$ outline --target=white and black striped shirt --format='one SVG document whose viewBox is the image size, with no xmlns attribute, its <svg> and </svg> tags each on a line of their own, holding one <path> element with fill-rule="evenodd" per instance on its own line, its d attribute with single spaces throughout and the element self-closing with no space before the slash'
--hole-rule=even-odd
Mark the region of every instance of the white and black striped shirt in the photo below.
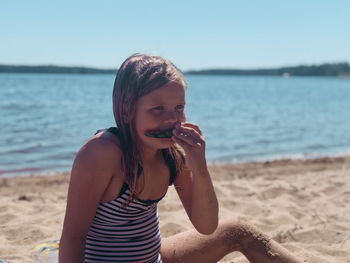
<svg viewBox="0 0 350 263">
<path fill-rule="evenodd" d="M 93 221 L 87 236 L 85 248 L 85 262 L 155 262 L 159 263 L 162 262 L 160 256 L 161 238 L 159 228 L 159 219 L 157 211 L 157 204 L 159 200 L 149 201 L 144 201 L 136 198 L 130 202 L 127 206 L 123 206 L 128 199 L 131 193 L 129 187 L 124 183 L 121 192 L 117 198 L 107 203 L 100 203 L 98 207 Z"/>
<path fill-rule="evenodd" d="M 94 218 L 87 235 L 85 246 L 85 255 L 84 262 L 88 263 L 93 262 L 134 262 L 161 263 L 160 249 L 161 245 L 161 237 L 159 229 L 159 218 L 157 210 L 157 204 L 163 197 L 157 200 L 146 201 L 135 198 L 129 200 L 131 193 L 128 186 L 125 182 L 117 198 L 109 202 L 99 204 Z M 163 150 L 163 156 L 170 170 L 170 174 L 169 185 L 171 185 L 175 179 L 176 175 L 176 169 L 174 161 L 168 153 Z M 118 129 L 112 126 L 108 131 L 118 136 Z M 138 174 L 139 176 L 143 167 L 139 167 Z"/>
</svg>

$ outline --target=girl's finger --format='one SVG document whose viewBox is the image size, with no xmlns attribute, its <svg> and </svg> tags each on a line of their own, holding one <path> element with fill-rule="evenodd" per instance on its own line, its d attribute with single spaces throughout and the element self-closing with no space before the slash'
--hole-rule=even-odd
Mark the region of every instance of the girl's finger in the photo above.
<svg viewBox="0 0 350 263">
<path fill-rule="evenodd" d="M 202 135 L 198 133 L 195 129 L 187 127 L 183 127 L 180 126 L 176 127 L 175 131 L 177 131 L 185 135 L 183 136 L 186 137 L 190 138 L 196 142 L 203 143 L 204 139 Z"/>
<path fill-rule="evenodd" d="M 171 138 L 177 143 L 183 148 L 184 148 L 185 152 L 189 147 L 193 147 L 193 146 L 189 144 L 185 141 L 178 137 L 174 136 Z"/>
<path fill-rule="evenodd" d="M 183 141 L 192 146 L 196 145 L 195 144 L 194 140 L 188 133 L 184 133 L 178 130 L 175 130 L 173 134 L 174 134 L 175 138 L 176 138 Z"/>
<path fill-rule="evenodd" d="M 200 129 L 197 125 L 190 123 L 182 123 L 185 127 L 188 126 L 186 127 L 190 127 L 197 131 L 201 136 L 202 134 L 202 133 Z"/>
<path fill-rule="evenodd" d="M 199 146 L 203 144 L 203 139 L 202 141 L 200 137 L 198 138 L 194 138 L 191 134 L 191 133 L 182 132 L 178 130 L 176 130 L 174 131 L 174 135 L 177 139 L 178 138 L 183 141 L 192 146 Z M 198 133 L 196 137 L 199 136 Z"/>
</svg>

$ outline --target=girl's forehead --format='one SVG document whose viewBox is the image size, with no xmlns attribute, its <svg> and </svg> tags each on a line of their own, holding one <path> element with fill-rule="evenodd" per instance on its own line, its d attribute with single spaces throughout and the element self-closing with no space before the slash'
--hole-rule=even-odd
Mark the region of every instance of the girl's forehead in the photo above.
<svg viewBox="0 0 350 263">
<path fill-rule="evenodd" d="M 154 90 L 146 95 L 141 97 L 139 100 L 141 103 L 141 101 L 145 103 L 164 103 L 172 101 L 181 101 L 185 102 L 185 87 L 177 83 L 169 83 L 167 84 Z"/>
</svg>

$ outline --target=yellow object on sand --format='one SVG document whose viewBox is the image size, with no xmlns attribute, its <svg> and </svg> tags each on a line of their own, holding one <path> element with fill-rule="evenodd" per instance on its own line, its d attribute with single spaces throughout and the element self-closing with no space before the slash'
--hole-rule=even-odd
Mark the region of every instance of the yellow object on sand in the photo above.
<svg viewBox="0 0 350 263">
<path fill-rule="evenodd" d="M 58 261 L 58 253 L 60 240 L 54 240 L 54 241 L 40 244 L 34 248 L 35 253 L 36 252 L 35 256 L 38 263 L 57 263 Z"/>
</svg>

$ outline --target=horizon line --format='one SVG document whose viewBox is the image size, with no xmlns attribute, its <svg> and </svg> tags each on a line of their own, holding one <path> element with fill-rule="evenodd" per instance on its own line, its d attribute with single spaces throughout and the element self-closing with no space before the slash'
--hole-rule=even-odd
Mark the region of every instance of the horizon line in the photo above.
<svg viewBox="0 0 350 263">
<path fill-rule="evenodd" d="M 197 69 L 191 69 L 183 70 L 184 73 L 187 72 L 205 71 L 210 70 L 245 70 L 249 71 L 260 70 L 266 70 L 275 69 L 288 68 L 304 66 L 310 67 L 314 66 L 331 65 L 342 64 L 346 64 L 350 65 L 350 62 L 348 62 L 344 60 L 344 61 L 333 62 L 313 63 L 307 63 L 303 64 L 303 63 L 291 65 L 277 66 L 270 66 L 272 67 L 264 66 L 260 66 L 250 68 L 228 67 L 217 67 Z M 118 70 L 119 68 L 115 68 L 99 67 L 83 65 L 69 65 L 71 66 L 66 65 L 52 64 L 51 63 L 45 64 L 4 64 L 0 63 L 0 67 L 8 66 L 11 67 L 49 67 L 68 68 L 72 68 L 70 69 L 77 68 L 100 70 L 107 71 Z"/>
</svg>

